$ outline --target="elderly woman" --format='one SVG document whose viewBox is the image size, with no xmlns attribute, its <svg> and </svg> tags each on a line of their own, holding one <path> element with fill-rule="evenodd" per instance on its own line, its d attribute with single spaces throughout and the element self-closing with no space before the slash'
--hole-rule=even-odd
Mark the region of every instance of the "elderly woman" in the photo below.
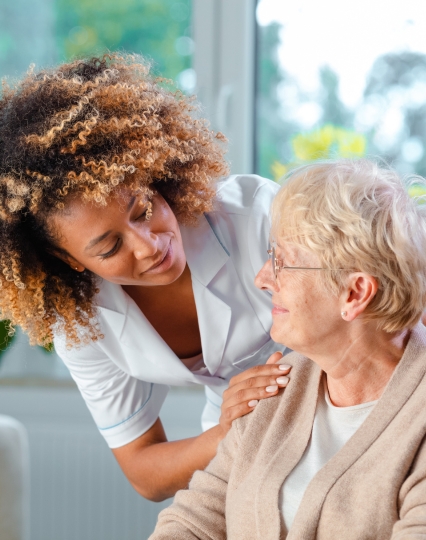
<svg viewBox="0 0 426 540">
<path fill-rule="evenodd" d="M 191 538 L 241 540 L 315 539 L 340 540 L 426 538 L 426 330 L 419 320 L 426 301 L 426 231 L 425 210 L 409 198 L 397 174 L 368 161 L 341 161 L 307 166 L 295 171 L 274 200 L 273 209 L 271 262 L 266 263 L 257 276 L 257 287 L 272 292 L 273 338 L 295 350 L 285 359 L 292 367 L 292 384 L 284 394 L 260 403 L 253 415 L 236 420 L 207 469 L 194 475 L 189 490 L 178 492 L 174 504 L 163 512 L 151 540 Z"/>
</svg>

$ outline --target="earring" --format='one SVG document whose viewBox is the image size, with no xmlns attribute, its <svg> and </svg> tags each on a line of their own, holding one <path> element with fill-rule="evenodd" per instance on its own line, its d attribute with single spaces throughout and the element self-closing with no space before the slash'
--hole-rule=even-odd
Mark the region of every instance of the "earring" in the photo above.
<svg viewBox="0 0 426 540">
<path fill-rule="evenodd" d="M 74 270 L 78 271 L 78 267 L 76 267 L 78 266 L 74 267 Z"/>
<path fill-rule="evenodd" d="M 342 311 L 341 314 L 342 318 L 344 318 L 347 314 L 347 312 L 346 311 Z"/>
</svg>

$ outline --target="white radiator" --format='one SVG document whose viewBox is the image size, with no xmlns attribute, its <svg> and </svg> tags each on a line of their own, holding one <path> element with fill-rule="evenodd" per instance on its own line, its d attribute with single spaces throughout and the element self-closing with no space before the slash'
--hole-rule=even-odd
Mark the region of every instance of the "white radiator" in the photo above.
<svg viewBox="0 0 426 540">
<path fill-rule="evenodd" d="M 96 428 L 77 390 L 71 383 L 63 382 L 61 386 L 20 386 L 2 379 L 0 386 L 0 413 L 11 415 L 21 421 L 29 432 L 31 463 L 31 540 L 146 540 L 155 526 L 158 512 L 171 502 L 153 503 L 145 500 L 132 489 Z M 200 419 L 205 394 L 200 390 L 173 389 L 169 395 L 163 408 L 162 420 L 169 438 L 174 439 L 192 436 L 200 432 Z"/>
</svg>

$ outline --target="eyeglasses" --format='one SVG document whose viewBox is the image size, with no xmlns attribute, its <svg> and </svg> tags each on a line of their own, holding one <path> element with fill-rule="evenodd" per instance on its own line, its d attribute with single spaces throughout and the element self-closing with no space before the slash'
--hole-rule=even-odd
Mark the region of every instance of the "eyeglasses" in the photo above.
<svg viewBox="0 0 426 540">
<path fill-rule="evenodd" d="M 350 271 L 356 271 L 355 269 L 343 268 L 330 268 L 330 269 L 322 267 L 302 267 L 286 266 L 278 264 L 281 262 L 276 256 L 276 251 L 275 246 L 272 246 L 267 252 L 271 261 L 273 273 L 276 281 L 278 276 L 279 271 L 284 269 L 289 270 L 317 270 Z"/>
<path fill-rule="evenodd" d="M 281 262 L 276 256 L 276 251 L 274 246 L 267 250 L 267 252 L 270 258 L 272 266 L 272 269 L 275 279 L 277 279 L 279 271 L 284 269 L 295 270 L 321 270 L 326 269 L 321 267 L 303 267 L 285 266 L 278 264 Z"/>
</svg>

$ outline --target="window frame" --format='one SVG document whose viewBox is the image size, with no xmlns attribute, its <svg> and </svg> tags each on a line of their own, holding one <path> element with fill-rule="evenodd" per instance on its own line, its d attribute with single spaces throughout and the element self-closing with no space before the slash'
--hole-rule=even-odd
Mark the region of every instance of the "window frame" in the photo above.
<svg viewBox="0 0 426 540">
<path fill-rule="evenodd" d="M 195 93 L 204 108 L 203 113 L 210 121 L 213 129 L 223 132 L 229 138 L 229 148 L 227 156 L 232 173 L 254 173 L 255 86 L 256 20 L 255 13 L 257 0 L 193 0 L 192 20 L 193 24 L 193 37 L 195 45 L 193 65 L 197 78 Z"/>
</svg>

